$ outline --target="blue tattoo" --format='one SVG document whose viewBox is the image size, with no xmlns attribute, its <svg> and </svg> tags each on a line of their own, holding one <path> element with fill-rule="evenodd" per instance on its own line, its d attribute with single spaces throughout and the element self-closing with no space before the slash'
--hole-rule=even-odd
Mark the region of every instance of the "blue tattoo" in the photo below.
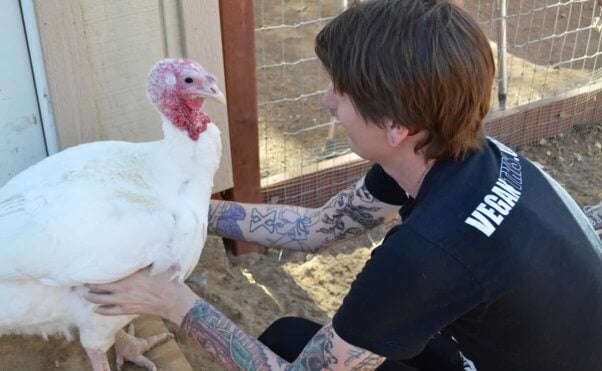
<svg viewBox="0 0 602 371">
<path fill-rule="evenodd" d="M 294 371 L 317 370 L 332 370 L 334 365 L 338 364 L 339 360 L 332 354 L 334 333 L 330 326 L 328 326 L 321 329 L 310 341 L 305 347 L 299 357 L 289 369 Z"/>
<path fill-rule="evenodd" d="M 334 213 L 331 215 L 324 213 L 322 217 L 322 221 L 327 227 L 320 228 L 318 231 L 332 236 L 332 238 L 327 238 L 327 241 L 338 241 L 359 235 L 366 230 L 374 227 L 383 221 L 383 217 L 375 218 L 373 213 L 379 210 L 379 207 L 369 207 L 361 205 L 353 205 L 354 196 L 354 192 L 341 192 L 337 197 L 333 198 L 327 206 L 330 209 L 334 209 Z M 357 196 L 364 201 L 370 201 L 370 194 L 363 188 L 355 192 Z M 344 220 L 345 217 L 349 218 L 354 222 L 362 227 L 346 227 Z"/>
<path fill-rule="evenodd" d="M 246 212 L 243 207 L 235 203 L 220 203 L 217 207 L 217 209 L 223 208 L 223 212 L 218 214 L 219 215 L 215 223 L 216 227 L 215 229 L 221 233 L 224 237 L 228 237 L 237 240 L 245 240 L 241 229 L 237 223 L 238 221 L 242 221 L 246 216 Z M 217 214 L 217 212 L 213 214 Z"/>
<path fill-rule="evenodd" d="M 305 215 L 301 215 L 296 211 L 284 209 L 280 211 L 279 219 L 277 222 L 277 233 L 281 235 L 286 236 L 292 241 L 306 241 L 308 236 L 310 227 L 318 221 L 316 220 L 312 221 L 311 216 Z"/>
<path fill-rule="evenodd" d="M 276 210 L 269 211 L 266 215 L 262 215 L 256 208 L 253 208 L 251 216 L 250 231 L 253 232 L 259 228 L 263 227 L 269 232 L 273 234 L 276 223 L 275 221 L 276 217 Z"/>
<path fill-rule="evenodd" d="M 251 215 L 250 233 L 262 227 L 273 237 L 267 237 L 267 240 L 274 245 L 284 248 L 290 247 L 291 245 L 304 251 L 309 251 L 313 249 L 304 242 L 308 240 L 311 226 L 319 222 L 319 212 L 312 209 L 307 209 L 296 207 L 268 206 L 268 212 L 264 215 L 257 209 L 253 209 Z"/>
</svg>

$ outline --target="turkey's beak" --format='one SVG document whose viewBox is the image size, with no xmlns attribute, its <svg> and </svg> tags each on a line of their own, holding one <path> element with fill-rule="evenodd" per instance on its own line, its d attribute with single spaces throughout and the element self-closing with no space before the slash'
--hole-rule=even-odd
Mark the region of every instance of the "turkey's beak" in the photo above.
<svg viewBox="0 0 602 371">
<path fill-rule="evenodd" d="M 223 104 L 226 104 L 226 99 L 224 95 L 221 91 L 217 86 L 218 85 L 214 83 L 206 87 L 201 94 L 204 98 L 215 100 Z"/>
</svg>

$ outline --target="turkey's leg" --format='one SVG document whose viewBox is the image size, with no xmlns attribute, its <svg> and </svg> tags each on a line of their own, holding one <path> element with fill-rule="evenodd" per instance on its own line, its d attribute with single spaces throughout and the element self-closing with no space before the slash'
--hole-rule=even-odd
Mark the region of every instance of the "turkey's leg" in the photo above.
<svg viewBox="0 0 602 371">
<path fill-rule="evenodd" d="M 93 371 L 111 371 L 106 353 L 100 350 L 96 349 L 84 348 L 90 360 L 92 367 Z"/>
<path fill-rule="evenodd" d="M 134 329 L 133 324 L 130 324 L 128 332 L 121 330 L 116 334 L 115 339 L 116 365 L 118 370 L 120 370 L 125 360 L 130 361 L 140 366 L 152 371 L 156 371 L 157 369 L 153 362 L 144 356 L 145 352 L 162 343 L 174 337 L 171 333 L 165 333 L 151 336 L 147 338 L 136 338 L 134 335 Z"/>
</svg>

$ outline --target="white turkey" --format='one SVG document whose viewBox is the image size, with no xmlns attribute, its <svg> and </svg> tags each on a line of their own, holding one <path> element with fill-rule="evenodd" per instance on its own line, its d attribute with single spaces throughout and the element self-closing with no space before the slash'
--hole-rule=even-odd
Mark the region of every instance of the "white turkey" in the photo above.
<svg viewBox="0 0 602 371">
<path fill-rule="evenodd" d="M 19 174 L 0 189 L 0 303 L 0 335 L 12 333 L 47 335 L 61 333 L 70 338 L 71 329 L 79 328 L 79 336 L 94 370 L 110 370 L 105 352 L 114 344 L 115 334 L 135 316 L 102 316 L 94 313 L 95 306 L 82 297 L 85 283 L 105 283 L 118 280 L 150 265 L 154 274 L 175 268 L 178 279 L 182 280 L 191 273 L 199 258 L 205 241 L 209 202 L 215 173 L 220 162 L 221 144 L 219 129 L 201 109 L 206 98 L 226 102 L 213 76 L 190 59 L 164 59 L 155 64 L 149 75 L 148 97 L 162 115 L 164 139 L 155 142 L 139 143 L 104 141 L 80 145 L 51 156 Z M 146 363 L 151 370 L 154 365 Z"/>
</svg>

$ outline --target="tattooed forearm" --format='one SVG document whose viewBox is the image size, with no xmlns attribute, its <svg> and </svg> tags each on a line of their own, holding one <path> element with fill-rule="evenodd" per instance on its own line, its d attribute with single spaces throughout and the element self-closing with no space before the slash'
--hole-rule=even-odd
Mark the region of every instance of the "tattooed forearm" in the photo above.
<svg viewBox="0 0 602 371">
<path fill-rule="evenodd" d="M 359 348 L 356 348 L 349 350 L 349 357 L 345 360 L 344 364 L 350 368 L 350 370 L 358 371 L 363 370 L 373 370 L 377 368 L 385 359 L 384 357 L 377 355 L 373 353 L 370 353 L 363 349 Z"/>
<path fill-rule="evenodd" d="M 183 319 L 181 326 L 185 333 L 192 337 L 212 355 L 222 368 L 228 370 L 279 370 L 310 371 L 342 369 L 357 370 L 373 370 L 381 364 L 384 358 L 346 343 L 337 336 L 331 324 L 325 326 L 316 333 L 293 363 L 289 363 L 274 353 L 262 343 L 246 334 L 215 308 L 200 298 Z"/>
<path fill-rule="evenodd" d="M 339 360 L 332 354 L 334 333 L 331 327 L 326 326 L 317 333 L 305 347 L 298 359 L 293 363 L 289 369 L 297 371 L 308 370 L 333 370 L 333 366 L 337 364 Z"/>
<path fill-rule="evenodd" d="M 293 370 L 297 371 L 306 370 L 331 370 L 335 369 L 358 370 L 375 370 L 386 358 L 344 342 L 336 335 L 331 323 L 323 327 L 311 340 L 305 347 L 301 354 L 287 370 Z M 345 353 L 348 355 L 346 358 Z"/>
<path fill-rule="evenodd" d="M 240 204 L 223 200 L 222 202 L 212 202 L 209 214 L 208 232 L 227 238 L 256 243 L 264 246 L 306 251 L 316 250 L 309 243 L 310 234 L 316 232 L 309 229 L 321 220 L 319 210 L 315 209 L 281 205 L 257 204 Z"/>
<path fill-rule="evenodd" d="M 266 239 L 272 246 L 304 251 L 309 251 L 313 250 L 311 246 L 308 242 L 311 227 L 319 221 L 319 212 L 314 209 L 286 206 L 268 206 L 267 211 L 263 212 L 255 208 L 252 211 L 250 227 L 250 233 L 260 229 L 267 234 Z"/>
<path fill-rule="evenodd" d="M 247 370 L 270 369 L 268 361 L 267 348 L 257 340 L 249 336 L 236 327 L 232 322 L 211 305 L 200 299 L 186 315 L 181 325 L 183 330 L 197 341 L 227 370 Z"/>
<path fill-rule="evenodd" d="M 244 241 L 244 237 L 241 228 L 237 223 L 244 220 L 246 216 L 246 211 L 241 205 L 231 202 L 219 202 L 210 206 L 208 229 L 210 233 L 217 234 L 223 237 L 237 240 Z"/>
<path fill-rule="evenodd" d="M 351 371 L 370 370 L 374 370 L 379 366 L 385 361 L 385 358 L 374 354 L 371 355 L 365 358 L 356 365 L 351 368 Z"/>
<path fill-rule="evenodd" d="M 247 204 L 225 201 L 212 201 L 209 216 L 209 232 L 227 238 L 259 244 L 263 246 L 310 252 L 314 252 L 332 243 L 356 236 L 381 223 L 385 216 L 392 215 L 394 208 L 374 199 L 361 180 L 356 184 L 341 192 L 320 208 L 310 208 L 282 205 L 258 204 Z"/>
<path fill-rule="evenodd" d="M 323 210 L 322 223 L 326 226 L 319 229 L 318 231 L 327 235 L 326 240 L 329 242 L 339 241 L 359 235 L 383 222 L 384 218 L 375 215 L 381 208 L 377 206 L 367 206 L 375 201 L 364 185 L 358 188 L 352 187 L 340 193 L 327 204 Z"/>
</svg>

